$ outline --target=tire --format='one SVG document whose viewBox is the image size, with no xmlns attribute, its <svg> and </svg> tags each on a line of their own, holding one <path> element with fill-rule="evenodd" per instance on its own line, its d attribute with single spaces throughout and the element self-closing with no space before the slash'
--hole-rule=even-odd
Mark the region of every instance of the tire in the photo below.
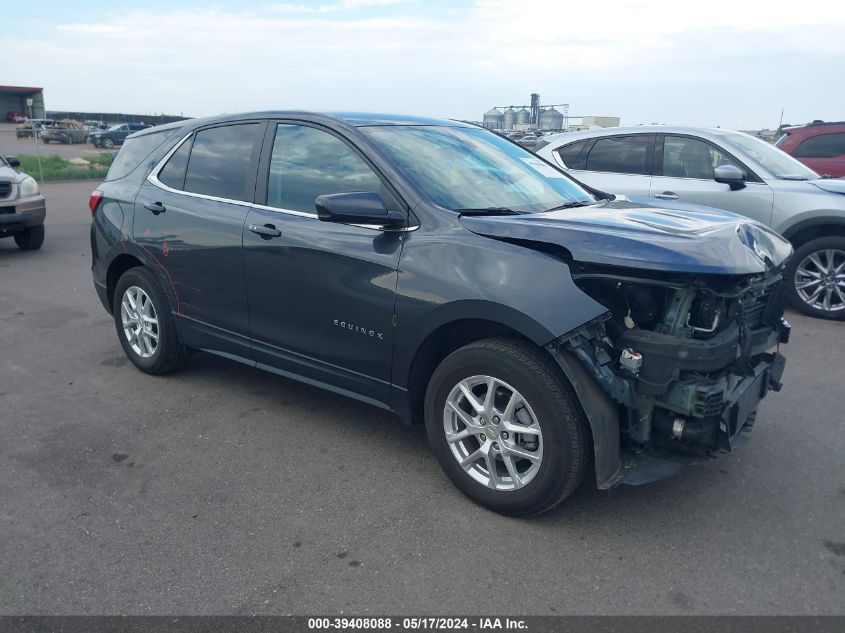
<svg viewBox="0 0 845 633">
<path fill-rule="evenodd" d="M 22 250 L 35 250 L 40 249 L 43 244 L 45 237 L 45 230 L 43 225 L 39 225 L 24 230 L 14 234 L 14 239 L 18 247 Z"/>
<path fill-rule="evenodd" d="M 128 270 L 121 276 L 116 285 L 112 305 L 115 325 L 119 340 L 126 355 L 137 368 L 148 374 L 159 375 L 173 372 L 183 367 L 190 360 L 191 352 L 180 340 L 175 320 L 157 280 L 149 270 L 143 267 L 136 267 Z M 135 338 L 134 345 L 140 349 L 135 349 L 124 328 L 123 317 L 127 316 L 127 327 L 134 331 L 138 331 L 139 319 L 132 318 L 132 313 L 123 313 L 122 304 L 127 291 L 131 289 L 136 308 L 140 295 L 135 291 L 139 290 L 147 297 L 141 302 L 144 307 L 141 313 L 154 318 L 156 322 L 155 327 L 147 320 L 148 335 Z M 158 337 L 154 347 L 148 342 L 154 339 L 153 334 Z"/>
<path fill-rule="evenodd" d="M 107 138 L 101 141 L 102 147 L 106 148 L 107 149 L 112 149 L 114 146 L 114 142 L 111 138 Z"/>
<path fill-rule="evenodd" d="M 502 514 L 516 516 L 539 514 L 556 506 L 575 490 L 583 479 L 588 459 L 589 438 L 585 418 L 571 386 L 552 359 L 531 344 L 517 339 L 495 338 L 472 343 L 454 352 L 441 362 L 432 375 L 425 398 L 425 423 L 430 446 L 441 467 L 455 486 L 474 501 Z M 460 383 L 471 386 L 473 396 L 480 400 L 484 398 L 488 389 L 483 380 L 488 377 L 494 378 L 494 406 L 480 413 L 469 407 L 469 400 L 460 389 Z M 496 482 L 491 486 L 490 463 L 484 456 L 469 464 L 469 468 L 458 463 L 461 457 L 468 460 L 486 447 L 493 447 L 492 459 Z M 505 453 L 516 447 L 539 461 L 516 458 L 510 453 L 511 468 L 505 462 Z M 515 393 L 524 402 L 508 417 L 506 404 Z M 535 435 L 514 432 L 513 423 L 529 424 Z M 447 440 L 447 428 L 456 435 L 451 443 Z M 451 407 L 456 400 L 464 416 Z M 468 418 L 476 425 L 470 432 L 470 425 L 462 421 Z M 537 442 L 533 449 L 527 440 Z M 477 425 L 483 419 L 488 426 Z M 459 442 L 455 437 L 466 437 Z M 516 467 L 516 478 L 511 469 Z M 466 415 L 470 411 L 477 415 Z"/>
<path fill-rule="evenodd" d="M 788 300 L 793 307 L 803 313 L 814 317 L 835 320 L 845 320 L 845 262 L 845 236 L 830 236 L 812 240 L 797 248 L 786 269 L 786 292 Z"/>
</svg>

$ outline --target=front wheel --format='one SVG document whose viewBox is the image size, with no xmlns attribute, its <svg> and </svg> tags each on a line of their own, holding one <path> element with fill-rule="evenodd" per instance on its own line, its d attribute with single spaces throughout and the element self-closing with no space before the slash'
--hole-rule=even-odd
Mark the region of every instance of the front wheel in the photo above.
<svg viewBox="0 0 845 633">
<path fill-rule="evenodd" d="M 22 250 L 35 250 L 40 249 L 43 244 L 45 237 L 45 230 L 43 225 L 34 226 L 14 234 L 14 239 L 18 247 Z"/>
<path fill-rule="evenodd" d="M 499 338 L 475 342 L 455 351 L 440 364 L 432 376 L 425 399 L 425 419 L 428 438 L 436 459 L 454 485 L 475 501 L 503 514 L 517 516 L 538 514 L 554 507 L 566 498 L 582 481 L 587 460 L 588 435 L 583 414 L 571 386 L 551 359 L 533 345 L 516 339 Z"/>
<path fill-rule="evenodd" d="M 168 309 L 167 301 L 157 281 L 150 271 L 142 267 L 130 268 L 119 280 L 115 288 L 113 303 L 113 314 L 118 337 L 126 355 L 138 369 L 146 373 L 156 375 L 176 371 L 186 364 L 190 357 L 190 350 L 183 345 L 178 334 L 174 317 Z"/>
<path fill-rule="evenodd" d="M 845 320 L 845 236 L 832 236 L 812 240 L 802 245 L 796 250 L 786 271 L 787 283 L 787 295 L 792 306 L 809 316 L 838 320 Z"/>
<path fill-rule="evenodd" d="M 111 139 L 107 138 L 101 141 L 102 148 L 103 147 L 107 149 L 112 149 L 114 146 L 114 141 Z"/>
</svg>

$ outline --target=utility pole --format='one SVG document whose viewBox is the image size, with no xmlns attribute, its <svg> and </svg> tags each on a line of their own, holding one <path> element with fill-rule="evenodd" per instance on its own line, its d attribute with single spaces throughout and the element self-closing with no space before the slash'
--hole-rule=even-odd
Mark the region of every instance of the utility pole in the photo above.
<svg viewBox="0 0 845 633">
<path fill-rule="evenodd" d="M 40 179 L 42 185 L 44 182 L 43 169 L 40 156 L 40 153 L 37 136 L 37 132 L 33 118 L 32 109 L 33 101 L 32 97 L 25 100 L 29 110 L 29 116 L 32 128 L 32 135 L 35 145 L 36 154 L 39 167 Z"/>
</svg>

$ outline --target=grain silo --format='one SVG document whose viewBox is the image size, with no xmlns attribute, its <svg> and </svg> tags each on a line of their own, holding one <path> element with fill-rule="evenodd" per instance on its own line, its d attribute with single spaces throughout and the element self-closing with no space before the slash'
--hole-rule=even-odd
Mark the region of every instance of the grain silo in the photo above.
<svg viewBox="0 0 845 633">
<path fill-rule="evenodd" d="M 514 127 L 516 112 L 512 106 L 505 110 L 503 117 L 504 117 L 503 124 L 503 129 L 508 130 L 512 130 Z"/>
<path fill-rule="evenodd" d="M 530 122 L 530 114 L 529 110 L 523 107 L 523 108 L 517 111 L 515 117 L 515 124 L 519 126 L 527 126 Z"/>
<path fill-rule="evenodd" d="M 494 108 L 483 114 L 483 126 L 489 129 L 500 130 L 503 126 L 504 115 Z"/>
<path fill-rule="evenodd" d="M 562 114 L 553 107 L 540 110 L 540 128 L 543 130 L 562 130 L 564 118 Z"/>
</svg>

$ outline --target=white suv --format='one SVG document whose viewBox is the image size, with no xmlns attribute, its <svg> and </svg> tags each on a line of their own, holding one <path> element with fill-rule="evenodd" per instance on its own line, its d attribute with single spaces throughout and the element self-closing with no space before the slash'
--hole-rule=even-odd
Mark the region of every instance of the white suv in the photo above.
<svg viewBox="0 0 845 633">
<path fill-rule="evenodd" d="M 789 239 L 796 251 L 786 271 L 792 282 L 787 285 L 790 302 L 798 309 L 812 316 L 845 320 L 845 179 L 824 178 L 777 148 L 753 136 L 730 130 L 659 126 L 641 126 L 566 133 L 544 137 L 534 149 L 535 153 L 564 169 L 578 180 L 596 189 L 633 198 L 647 199 L 650 204 L 668 204 L 676 210 L 682 202 L 719 208 L 746 216 L 768 225 Z"/>
</svg>

